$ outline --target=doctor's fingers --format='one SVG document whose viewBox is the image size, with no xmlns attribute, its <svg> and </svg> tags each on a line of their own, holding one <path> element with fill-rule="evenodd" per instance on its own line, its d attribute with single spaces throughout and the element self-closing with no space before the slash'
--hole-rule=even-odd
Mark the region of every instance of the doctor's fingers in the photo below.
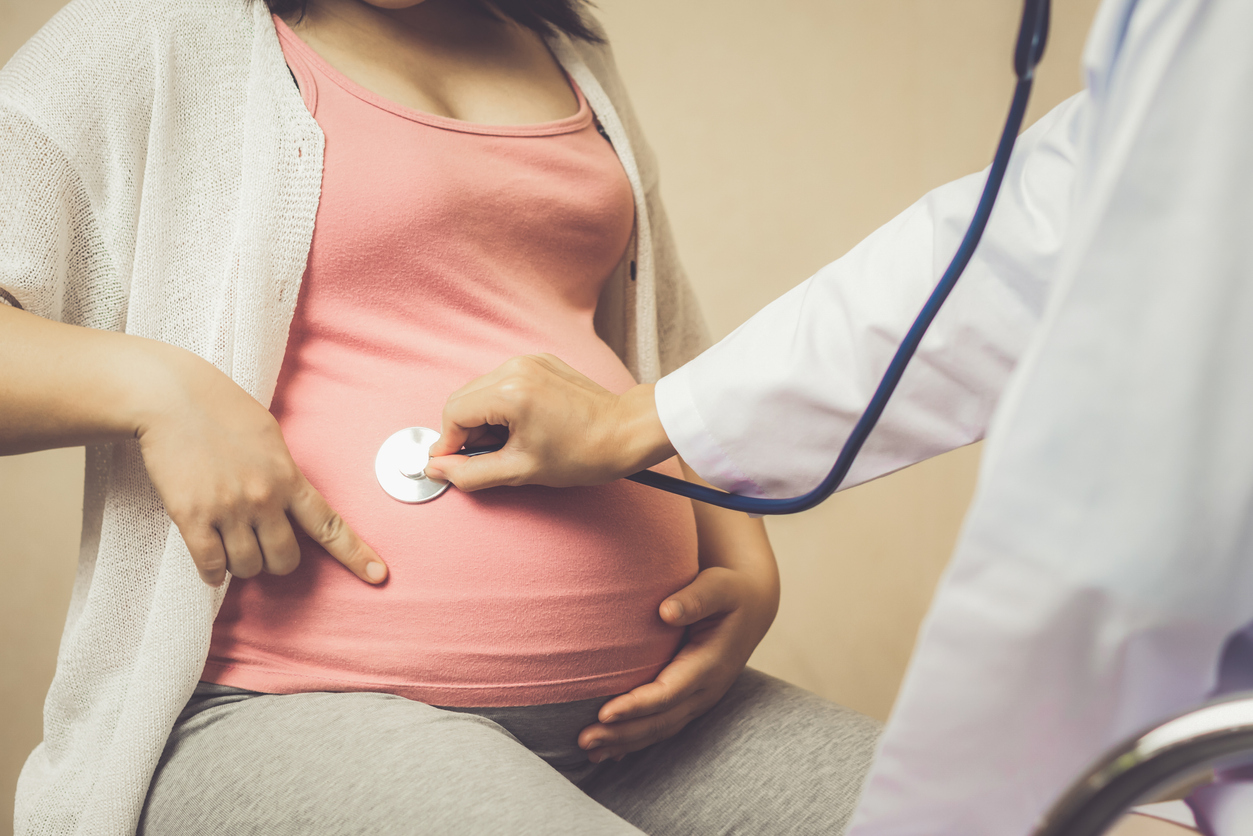
<svg viewBox="0 0 1253 836">
<path fill-rule="evenodd" d="M 537 381 L 541 383 L 550 383 L 556 379 L 594 390 L 601 389 L 598 385 L 554 355 L 550 354 L 533 354 L 512 357 L 490 372 L 472 380 L 450 395 L 450 399 L 461 397 L 482 389 L 514 381 Z"/>
<path fill-rule="evenodd" d="M 455 395 L 446 402 L 441 419 L 440 437 L 430 449 L 432 459 L 454 455 L 465 446 L 489 434 L 491 426 L 509 427 L 511 434 L 520 411 L 511 409 L 511 404 L 502 399 L 495 388 L 483 388 L 465 394 Z"/>
<path fill-rule="evenodd" d="M 530 435 L 542 434 L 555 428 L 547 425 L 555 418 L 568 417 L 572 406 L 612 394 L 555 356 L 546 354 L 514 357 L 491 372 L 467 384 L 449 397 L 443 413 L 441 438 L 432 449 L 432 456 L 444 456 L 455 452 L 464 444 L 469 432 L 478 426 L 491 425 L 509 427 L 512 436 L 519 430 Z M 542 425 L 532 421 L 538 414 L 547 419 Z"/>
<path fill-rule="evenodd" d="M 287 511 L 294 521 L 333 557 L 364 581 L 373 584 L 380 583 L 386 579 L 388 571 L 385 563 L 347 524 L 314 487 L 302 475 L 300 484 L 293 495 Z"/>
<path fill-rule="evenodd" d="M 537 453 L 530 430 L 535 395 L 530 389 L 523 393 L 516 383 L 506 382 L 454 396 L 446 403 L 442 418 L 441 437 L 430 450 L 431 458 L 425 471 L 428 478 L 449 480 L 463 491 L 474 491 L 497 486 L 526 484 L 537 474 L 540 457 Z M 504 448 L 497 452 L 469 458 L 454 455 L 468 442 L 473 442 L 490 433 L 490 427 L 508 427 L 509 435 Z"/>
<path fill-rule="evenodd" d="M 506 426 L 503 416 L 494 413 L 489 417 L 486 409 L 494 402 L 482 396 L 516 373 L 520 358 L 514 358 L 492 371 L 471 381 L 451 394 L 447 400 L 441 418 L 441 438 L 431 447 L 431 457 L 438 457 L 451 455 L 486 432 L 489 425 Z"/>
</svg>

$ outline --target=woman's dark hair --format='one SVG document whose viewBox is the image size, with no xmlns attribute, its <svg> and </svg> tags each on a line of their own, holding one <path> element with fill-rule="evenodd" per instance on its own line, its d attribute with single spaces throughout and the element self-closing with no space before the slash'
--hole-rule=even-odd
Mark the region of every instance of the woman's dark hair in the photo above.
<svg viewBox="0 0 1253 836">
<path fill-rule="evenodd" d="M 561 32 L 571 37 L 594 43 L 602 43 L 604 39 L 589 26 L 583 15 L 583 10 L 588 4 L 587 0 L 461 0 L 486 14 L 503 17 L 545 36 Z M 272 13 L 286 18 L 294 14 L 303 16 L 308 0 L 264 0 Z"/>
</svg>

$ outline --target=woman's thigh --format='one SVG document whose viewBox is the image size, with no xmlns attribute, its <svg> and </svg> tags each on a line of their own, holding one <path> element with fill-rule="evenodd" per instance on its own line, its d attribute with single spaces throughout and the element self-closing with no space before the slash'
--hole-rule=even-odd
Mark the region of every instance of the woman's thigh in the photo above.
<svg viewBox="0 0 1253 836">
<path fill-rule="evenodd" d="M 880 727 L 877 722 L 775 678 L 747 668 L 721 702 L 674 737 L 596 772 L 581 786 L 591 796 L 651 836 L 700 833 L 787 836 L 807 834 L 841 834 L 848 822 L 872 759 Z"/>
<path fill-rule="evenodd" d="M 579 790 L 495 723 L 472 714 L 450 712 L 389 695 L 312 693 L 193 700 L 176 726 L 153 779 L 137 836 L 216 834 L 316 834 L 320 836 L 414 834 L 508 834 L 618 834 L 640 836 L 638 831 Z"/>
</svg>

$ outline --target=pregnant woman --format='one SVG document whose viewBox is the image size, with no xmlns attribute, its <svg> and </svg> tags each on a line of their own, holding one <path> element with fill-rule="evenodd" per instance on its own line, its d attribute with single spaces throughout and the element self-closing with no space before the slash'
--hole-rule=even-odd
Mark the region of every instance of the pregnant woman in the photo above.
<svg viewBox="0 0 1253 836">
<path fill-rule="evenodd" d="M 624 482 L 598 488 L 447 494 L 427 506 L 396 503 L 374 482 L 373 454 L 402 426 L 437 426 L 446 394 L 514 354 L 554 352 L 615 392 L 678 366 L 703 346 L 703 328 L 673 251 L 651 164 L 602 36 L 572 0 L 272 0 L 269 8 L 241 0 L 77 0 L 3 70 L 0 87 L 0 453 L 89 444 L 82 564 L 46 714 L 45 736 L 20 780 L 16 831 L 168 834 L 802 833 L 838 831 L 849 815 L 876 736 L 872 722 L 743 666 L 777 608 L 777 577 L 761 523 Z"/>
</svg>

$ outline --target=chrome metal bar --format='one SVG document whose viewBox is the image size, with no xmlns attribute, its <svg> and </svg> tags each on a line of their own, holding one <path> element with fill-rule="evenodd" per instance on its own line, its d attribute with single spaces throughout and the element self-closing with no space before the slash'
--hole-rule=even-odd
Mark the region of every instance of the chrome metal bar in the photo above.
<svg viewBox="0 0 1253 836">
<path fill-rule="evenodd" d="M 1134 737 L 1112 750 L 1069 789 L 1034 832 L 1036 836 L 1102 836 L 1133 806 L 1153 800 L 1154 796 L 1210 769 L 1220 770 L 1253 763 L 1253 692 L 1214 701 L 1176 717 Z"/>
</svg>

